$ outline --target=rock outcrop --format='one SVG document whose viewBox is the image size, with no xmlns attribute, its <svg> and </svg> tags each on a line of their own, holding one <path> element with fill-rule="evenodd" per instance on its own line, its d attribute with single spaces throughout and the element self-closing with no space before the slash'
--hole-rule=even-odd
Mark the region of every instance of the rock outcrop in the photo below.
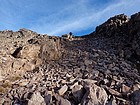
<svg viewBox="0 0 140 105">
<path fill-rule="evenodd" d="M 140 29 L 139 31 L 140 25 L 140 12 L 133 15 L 132 15 L 130 19 L 125 15 L 123 14 L 119 15 L 115 15 L 117 16 L 111 18 L 101 25 L 97 26 L 96 30 L 88 36 L 91 36 L 89 37 L 95 36 L 104 37 L 109 39 L 112 40 L 111 45 L 114 49 L 118 51 L 117 53 L 118 53 L 128 59 L 135 62 L 140 61 L 140 50 L 139 45 L 140 47 L 140 40 L 139 42 L 140 36 Z"/>
<path fill-rule="evenodd" d="M 129 19 L 126 15 L 122 14 L 118 15 L 117 15 L 113 17 L 112 17 L 106 21 L 106 22 L 101 25 L 96 27 L 96 32 L 95 30 L 96 34 L 103 36 L 110 37 L 111 36 L 120 35 L 123 30 L 122 27 L 126 26 L 125 25 L 129 20 Z"/>
<path fill-rule="evenodd" d="M 60 43 L 58 38 L 54 38 L 46 36 L 41 36 L 38 34 L 32 31 L 25 29 L 20 29 L 19 31 L 15 32 L 7 30 L 5 31 L 0 32 L 0 37 L 1 37 L 0 41 L 2 44 L 1 43 L 0 54 L 1 58 L 0 59 L 1 64 L 0 65 L 0 74 L 1 80 L 5 78 L 3 77 L 8 78 L 14 76 L 24 76 L 22 75 L 26 72 L 24 71 L 30 71 L 38 67 L 44 62 L 50 60 L 57 60 L 61 56 L 60 49 Z"/>
</svg>

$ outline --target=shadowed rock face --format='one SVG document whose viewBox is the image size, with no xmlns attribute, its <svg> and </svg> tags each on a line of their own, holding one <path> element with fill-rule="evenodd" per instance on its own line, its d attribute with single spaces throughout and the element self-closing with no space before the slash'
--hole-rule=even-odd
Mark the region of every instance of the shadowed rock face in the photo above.
<svg viewBox="0 0 140 105">
<path fill-rule="evenodd" d="M 133 15 L 132 15 L 130 19 L 125 15 L 123 14 L 112 17 L 104 23 L 98 26 L 97 27 L 95 31 L 89 35 L 89 37 L 93 37 L 96 36 L 112 40 L 112 42 L 110 43 L 114 44 L 113 47 L 120 52 L 121 51 L 123 51 L 126 58 L 134 61 L 134 59 L 140 61 L 140 30 L 140 12 Z"/>
<path fill-rule="evenodd" d="M 137 14 L 132 15 L 130 21 L 128 23 L 129 36 L 131 40 L 130 39 L 130 43 L 133 45 L 131 45 L 133 50 L 135 51 L 139 58 L 137 59 L 140 59 L 140 39 L 139 41 L 140 37 L 140 13 L 135 13 Z"/>
<path fill-rule="evenodd" d="M 112 17 L 104 23 L 96 28 L 96 31 L 88 35 L 80 37 L 74 36 L 71 38 L 66 37 L 62 35 L 62 37 L 57 37 L 37 34 L 37 33 L 30 30 L 24 29 L 20 29 L 19 31 L 15 32 L 9 30 L 0 32 L 0 99 L 0 104 L 9 105 L 9 104 L 30 105 L 34 104 L 49 105 L 93 105 L 139 105 L 140 87 L 140 29 L 140 13 L 135 13 L 137 14 L 132 15 L 130 19 L 125 15 L 123 14 Z"/>
<path fill-rule="evenodd" d="M 96 27 L 96 32 L 95 30 L 96 34 L 104 36 L 109 37 L 117 35 L 121 33 L 122 30 L 123 32 L 122 26 L 123 28 L 125 23 L 126 24 L 129 20 L 127 16 L 123 14 L 119 14 L 121 15 L 117 15 L 111 18 L 101 25 Z"/>
</svg>

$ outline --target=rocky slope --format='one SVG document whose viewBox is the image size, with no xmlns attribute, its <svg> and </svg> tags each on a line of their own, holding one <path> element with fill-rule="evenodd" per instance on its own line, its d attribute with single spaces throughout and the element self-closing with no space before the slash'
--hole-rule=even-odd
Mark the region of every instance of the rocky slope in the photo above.
<svg viewBox="0 0 140 105">
<path fill-rule="evenodd" d="M 140 48 L 140 40 L 139 42 L 140 34 L 140 13 L 135 13 L 137 14 L 132 15 L 130 19 L 124 14 L 118 15 L 111 18 L 101 25 L 96 28 L 96 31 L 88 35 L 81 37 L 67 37 L 56 37 L 45 35 L 41 35 L 34 32 L 30 30 L 24 29 L 20 29 L 19 31 L 15 32 L 8 30 L 0 32 L 0 99 L 0 104 L 5 105 L 140 105 Z"/>
</svg>

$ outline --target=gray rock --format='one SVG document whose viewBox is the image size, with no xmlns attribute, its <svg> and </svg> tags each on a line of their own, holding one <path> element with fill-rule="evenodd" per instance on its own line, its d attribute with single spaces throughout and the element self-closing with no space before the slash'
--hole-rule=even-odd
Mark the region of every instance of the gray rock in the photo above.
<svg viewBox="0 0 140 105">
<path fill-rule="evenodd" d="M 86 66 L 92 64 L 92 61 L 87 59 L 86 60 L 85 58 L 84 63 Z"/>
<path fill-rule="evenodd" d="M 92 71 L 93 77 L 98 77 L 99 73 L 99 71 L 95 70 Z"/>
<path fill-rule="evenodd" d="M 140 84 L 135 84 L 134 86 L 133 84 L 132 91 L 134 91 L 139 90 L 140 88 Z"/>
<path fill-rule="evenodd" d="M 116 102 L 117 101 L 113 98 L 106 104 L 109 105 L 117 105 Z"/>
<path fill-rule="evenodd" d="M 4 80 L 4 76 L 1 76 L 1 70 L 0 73 L 0 81 L 3 81 Z"/>
<path fill-rule="evenodd" d="M 76 82 L 68 87 L 71 89 L 73 89 L 77 84 L 78 86 L 78 82 Z"/>
<path fill-rule="evenodd" d="M 84 95 L 84 90 L 82 85 L 76 85 L 72 88 L 72 92 L 73 96 L 77 99 L 75 100 L 78 100 L 79 103 Z"/>
<path fill-rule="evenodd" d="M 110 88 L 108 88 L 108 90 L 112 95 L 120 97 L 122 96 L 122 94 L 115 90 Z"/>
<path fill-rule="evenodd" d="M 0 105 L 4 105 L 3 104 L 5 100 L 4 98 L 0 98 Z"/>
<path fill-rule="evenodd" d="M 122 84 L 122 92 L 125 93 L 129 92 L 131 88 L 127 86 L 124 84 Z"/>
<path fill-rule="evenodd" d="M 81 104 L 84 105 L 105 105 L 107 101 L 107 97 L 108 97 L 105 90 L 102 88 L 94 84 L 95 83 L 91 80 L 85 80 L 84 82 L 83 80 L 83 85 L 86 90 L 86 92 L 82 100 Z"/>
<path fill-rule="evenodd" d="M 131 95 L 131 101 L 132 103 L 130 104 L 135 105 L 140 105 L 140 90 L 138 90 L 134 91 Z"/>
<path fill-rule="evenodd" d="M 32 95 L 30 100 L 28 101 L 28 105 L 46 105 L 45 101 L 44 100 L 44 99 L 39 92 L 34 92 L 36 93 L 32 93 L 34 94 Z"/>
<path fill-rule="evenodd" d="M 47 92 L 44 99 L 47 105 L 50 105 L 52 102 L 52 92 L 51 91 L 47 91 Z"/>
<path fill-rule="evenodd" d="M 67 91 L 68 87 L 69 86 L 65 85 L 61 87 L 58 91 L 59 95 L 62 95 Z"/>
<path fill-rule="evenodd" d="M 110 82 L 109 81 L 108 79 L 104 79 L 104 83 L 106 84 Z"/>
<path fill-rule="evenodd" d="M 25 86 L 30 82 L 26 80 L 25 80 L 21 80 L 19 84 L 21 86 Z"/>
<path fill-rule="evenodd" d="M 71 103 L 66 99 L 65 99 L 58 95 L 55 95 L 55 97 L 57 100 L 59 105 L 71 105 Z"/>
</svg>

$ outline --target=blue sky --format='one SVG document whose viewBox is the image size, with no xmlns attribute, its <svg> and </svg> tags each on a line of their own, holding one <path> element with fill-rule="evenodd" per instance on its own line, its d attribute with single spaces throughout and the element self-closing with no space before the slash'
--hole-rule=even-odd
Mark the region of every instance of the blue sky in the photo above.
<svg viewBox="0 0 140 105">
<path fill-rule="evenodd" d="M 99 25 L 104 22 L 110 17 L 119 14 L 124 13 L 129 16 L 135 13 L 140 11 L 140 0 L 0 0 L 0 30 L 4 30 L 7 29 L 16 31 L 20 29 L 21 28 L 27 28 L 42 34 L 57 35 L 61 35 L 67 33 L 72 32 L 76 35 L 83 35 L 88 34 L 94 31 L 96 26 Z"/>
</svg>

